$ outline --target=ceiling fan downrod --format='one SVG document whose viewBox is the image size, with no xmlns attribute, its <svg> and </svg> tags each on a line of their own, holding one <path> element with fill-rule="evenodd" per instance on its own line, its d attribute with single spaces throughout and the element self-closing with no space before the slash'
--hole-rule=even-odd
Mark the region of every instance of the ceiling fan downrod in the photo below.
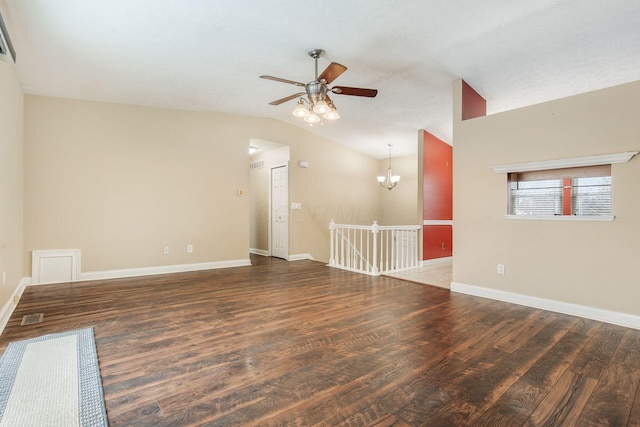
<svg viewBox="0 0 640 427">
<path fill-rule="evenodd" d="M 319 77 L 318 70 L 318 58 L 324 54 L 326 52 L 322 49 L 314 49 L 310 51 L 307 54 L 315 60 L 315 76 L 316 82 L 318 79 L 318 75 Z"/>
</svg>

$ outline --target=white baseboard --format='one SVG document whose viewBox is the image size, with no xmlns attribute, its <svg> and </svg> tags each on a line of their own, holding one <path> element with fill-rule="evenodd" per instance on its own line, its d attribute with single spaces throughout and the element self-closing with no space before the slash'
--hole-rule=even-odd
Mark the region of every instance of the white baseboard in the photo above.
<svg viewBox="0 0 640 427">
<path fill-rule="evenodd" d="M 617 312 L 591 307 L 530 296 L 503 291 L 454 282 L 451 282 L 451 291 L 475 296 L 497 300 L 531 307 L 566 314 L 586 318 L 636 329 L 640 329 L 640 316 Z"/>
<path fill-rule="evenodd" d="M 250 254 L 253 254 L 267 257 L 271 256 L 270 251 L 266 250 L 258 249 L 254 248 L 250 248 L 249 250 Z"/>
<path fill-rule="evenodd" d="M 80 273 L 79 281 L 100 280 L 105 279 L 122 278 L 161 274 L 206 270 L 243 266 L 251 266 L 250 259 L 241 259 L 237 260 L 233 260 L 213 262 L 177 265 L 150 267 L 90 272 Z"/>
<path fill-rule="evenodd" d="M 422 260 L 421 262 L 421 266 L 435 265 L 439 264 L 443 264 L 452 262 L 453 258 L 454 257 L 445 257 L 441 258 L 438 258 L 426 260 Z"/>
<path fill-rule="evenodd" d="M 305 254 L 297 254 L 289 255 L 288 261 L 308 260 L 316 261 L 315 260 L 315 259 L 312 255 L 308 253 L 303 253 Z"/>
<path fill-rule="evenodd" d="M 28 284 L 30 284 L 31 279 L 28 277 L 23 277 L 20 281 L 18 285 L 8 300 L 3 306 L 0 310 L 0 334 L 3 332 L 17 305 L 14 301 L 17 296 L 18 301 L 19 300 L 25 289 Z"/>
</svg>

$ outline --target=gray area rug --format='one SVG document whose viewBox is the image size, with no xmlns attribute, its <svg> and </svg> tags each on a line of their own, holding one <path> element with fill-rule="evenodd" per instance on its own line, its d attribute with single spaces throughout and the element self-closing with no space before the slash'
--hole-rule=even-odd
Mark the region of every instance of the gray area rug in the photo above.
<svg viewBox="0 0 640 427">
<path fill-rule="evenodd" d="M 58 334 L 45 335 L 37 338 L 10 343 L 0 361 L 0 426 L 46 426 L 50 427 L 61 426 L 67 427 L 108 426 L 93 331 L 92 327 Z"/>
</svg>

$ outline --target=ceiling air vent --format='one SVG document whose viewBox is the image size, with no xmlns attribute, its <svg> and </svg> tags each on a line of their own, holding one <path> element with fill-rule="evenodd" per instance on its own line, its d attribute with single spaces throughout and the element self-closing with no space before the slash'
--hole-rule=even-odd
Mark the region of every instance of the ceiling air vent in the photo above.
<svg viewBox="0 0 640 427">
<path fill-rule="evenodd" d="M 5 24 L 1 14 L 0 15 L 0 60 L 11 62 L 15 62 L 16 54 L 12 44 Z"/>
</svg>

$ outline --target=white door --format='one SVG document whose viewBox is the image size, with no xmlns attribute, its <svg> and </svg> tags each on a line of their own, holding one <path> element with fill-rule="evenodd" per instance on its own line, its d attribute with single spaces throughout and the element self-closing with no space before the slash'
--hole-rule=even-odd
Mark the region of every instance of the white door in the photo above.
<svg viewBox="0 0 640 427">
<path fill-rule="evenodd" d="M 271 256 L 281 258 L 288 260 L 289 253 L 288 244 L 288 230 L 289 226 L 288 219 L 289 215 L 288 204 L 288 166 L 285 165 L 271 169 Z"/>
</svg>

